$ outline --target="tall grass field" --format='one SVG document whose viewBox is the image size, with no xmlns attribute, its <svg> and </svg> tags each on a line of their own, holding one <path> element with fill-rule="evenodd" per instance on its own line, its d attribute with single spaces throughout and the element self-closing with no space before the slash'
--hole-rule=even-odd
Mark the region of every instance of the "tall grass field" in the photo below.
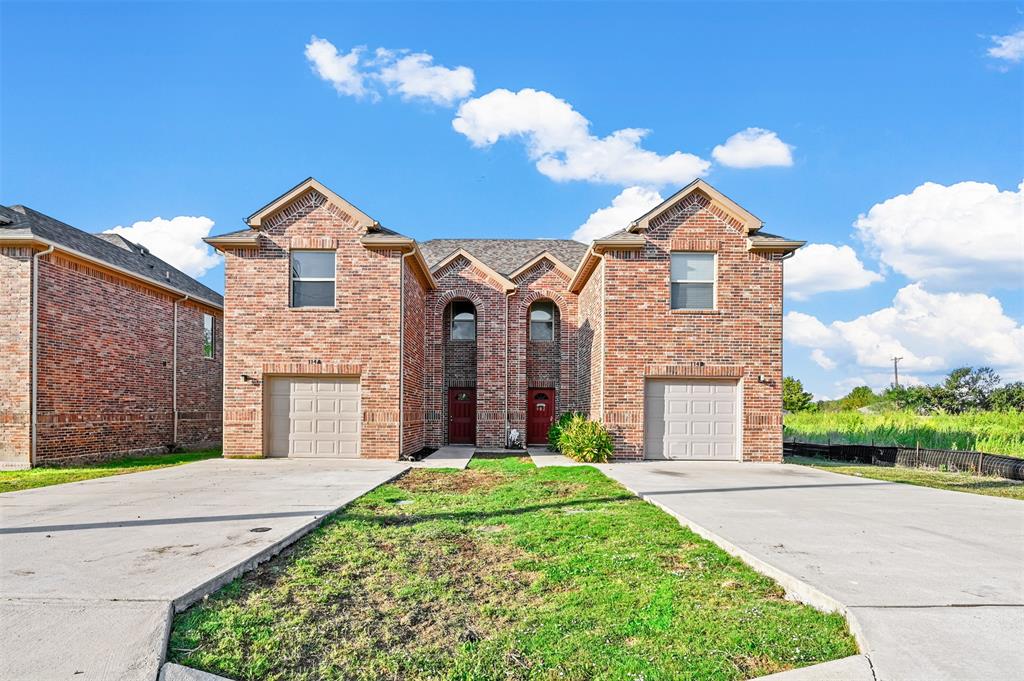
<svg viewBox="0 0 1024 681">
<path fill-rule="evenodd" d="M 785 415 L 783 436 L 805 442 L 859 444 L 896 445 L 911 447 L 918 445 L 923 448 L 969 450 L 1024 458 L 1024 412 L 979 412 L 956 415 L 941 414 L 921 416 L 908 412 L 888 412 L 873 414 L 857 412 L 798 412 Z"/>
</svg>

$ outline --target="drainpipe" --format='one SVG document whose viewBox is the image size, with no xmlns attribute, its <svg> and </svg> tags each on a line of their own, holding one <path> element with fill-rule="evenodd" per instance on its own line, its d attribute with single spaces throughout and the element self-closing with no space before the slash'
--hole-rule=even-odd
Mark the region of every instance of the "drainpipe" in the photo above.
<svg viewBox="0 0 1024 681">
<path fill-rule="evenodd" d="M 178 303 L 184 302 L 189 300 L 189 296 L 187 295 L 173 302 L 172 365 L 172 399 L 173 427 L 172 444 L 176 446 L 178 443 L 178 426 L 179 416 L 177 400 L 177 356 L 178 334 Z"/>
<path fill-rule="evenodd" d="M 31 372 L 31 400 L 30 467 L 34 467 L 36 460 L 37 426 L 38 353 L 38 306 L 39 290 L 38 277 L 40 258 L 53 252 L 55 246 L 51 244 L 46 250 L 34 254 L 32 266 L 32 291 L 31 354 L 32 361 Z"/>
</svg>

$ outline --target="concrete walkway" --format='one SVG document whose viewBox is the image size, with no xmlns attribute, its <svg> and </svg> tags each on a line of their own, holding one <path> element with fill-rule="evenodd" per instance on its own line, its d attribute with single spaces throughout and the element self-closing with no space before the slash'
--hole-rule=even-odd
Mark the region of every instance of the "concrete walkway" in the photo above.
<svg viewBox="0 0 1024 681">
<path fill-rule="evenodd" d="M 474 445 L 447 445 L 417 462 L 410 462 L 410 466 L 416 468 L 453 468 L 462 470 L 467 467 L 476 449 Z"/>
<path fill-rule="evenodd" d="M 873 678 L 883 681 L 977 681 L 1024 678 L 1024 502 L 846 476 L 795 465 L 698 462 L 648 462 L 596 466 L 634 492 L 670 512 L 687 525 L 780 582 L 800 600 L 845 613 L 870 662 Z"/>
<path fill-rule="evenodd" d="M 0 495 L 0 680 L 155 681 L 164 653 L 171 616 L 313 529 L 327 515 L 406 470 L 409 464 L 355 460 L 216 460 Z"/>
<path fill-rule="evenodd" d="M 528 448 L 528 452 L 534 465 L 540 468 L 554 466 L 585 466 L 594 464 L 581 463 L 567 457 L 557 452 L 551 451 L 545 447 L 539 446 L 532 446 Z"/>
</svg>

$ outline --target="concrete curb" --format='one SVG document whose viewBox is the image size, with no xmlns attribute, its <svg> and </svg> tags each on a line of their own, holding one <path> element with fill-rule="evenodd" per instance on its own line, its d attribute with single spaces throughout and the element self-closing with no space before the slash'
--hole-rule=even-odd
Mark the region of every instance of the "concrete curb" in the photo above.
<svg viewBox="0 0 1024 681">
<path fill-rule="evenodd" d="M 625 488 L 636 496 L 664 511 L 696 534 L 718 546 L 731 555 L 738 558 L 760 573 L 774 580 L 785 589 L 787 597 L 827 613 L 838 612 L 844 616 L 862 654 L 854 657 L 863 657 L 871 668 L 869 656 L 870 649 L 861 625 L 849 607 L 795 576 L 764 561 L 715 533 L 665 505 L 651 496 L 638 491 L 610 476 L 602 470 L 605 475 Z M 808 671 L 838 662 L 832 661 L 772 676 L 776 678 L 810 679 L 819 678 L 845 678 L 828 676 L 829 670 L 820 670 L 827 676 L 816 677 L 812 676 L 786 677 L 782 674 Z M 875 679 L 873 671 L 870 676 L 863 678 Z"/>
</svg>

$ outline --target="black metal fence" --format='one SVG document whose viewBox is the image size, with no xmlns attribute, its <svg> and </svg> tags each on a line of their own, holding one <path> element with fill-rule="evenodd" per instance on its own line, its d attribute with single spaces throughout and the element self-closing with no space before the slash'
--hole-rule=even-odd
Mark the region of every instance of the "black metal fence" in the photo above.
<svg viewBox="0 0 1024 681">
<path fill-rule="evenodd" d="M 852 462 L 885 466 L 900 466 L 941 469 L 983 475 L 992 475 L 1014 480 L 1024 480 L 1024 459 L 971 451 L 931 449 L 915 447 L 810 443 L 784 441 L 784 454 L 817 457 L 833 461 Z"/>
</svg>

